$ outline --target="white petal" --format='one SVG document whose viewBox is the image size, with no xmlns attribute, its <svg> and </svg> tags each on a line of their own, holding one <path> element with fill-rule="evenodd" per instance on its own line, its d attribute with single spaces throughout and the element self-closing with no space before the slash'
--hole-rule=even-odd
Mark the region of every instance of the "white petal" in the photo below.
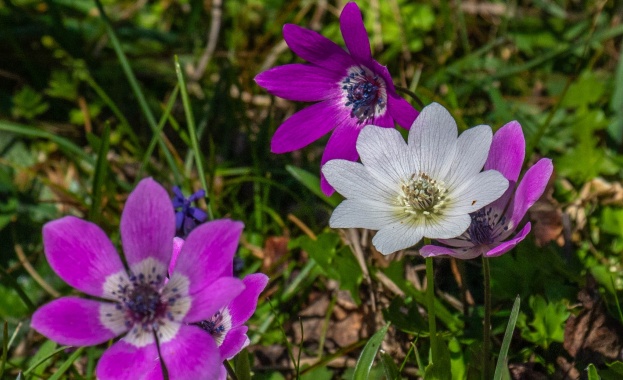
<svg viewBox="0 0 623 380">
<path fill-rule="evenodd" d="M 435 239 L 451 239 L 459 236 L 467 230 L 471 222 L 471 218 L 467 213 L 462 215 L 445 215 L 430 219 L 425 219 L 425 223 L 423 227 L 423 235 L 428 238 Z"/>
<path fill-rule="evenodd" d="M 492 132 L 490 127 L 485 125 L 481 125 L 469 129 L 463 132 L 458 138 L 456 155 L 445 182 L 448 188 L 458 187 L 462 183 L 474 176 L 481 171 L 487 158 L 492 139 Z"/>
<path fill-rule="evenodd" d="M 366 169 L 374 176 L 381 181 L 390 184 L 399 184 L 418 170 L 415 157 L 409 154 L 409 149 L 401 134 L 396 129 L 390 128 L 384 128 L 371 125 L 367 125 L 361 132 L 357 141 L 357 150 Z"/>
<path fill-rule="evenodd" d="M 366 170 L 362 164 L 345 160 L 336 159 L 329 161 L 322 167 L 322 171 L 330 185 L 338 192 L 347 198 L 366 198 L 379 200 L 396 197 L 398 193 L 385 183 L 377 180 Z M 395 188 L 398 189 L 398 184 Z"/>
<path fill-rule="evenodd" d="M 442 106 L 436 103 L 433 103 L 424 108 L 411 127 L 408 138 L 408 142 L 409 148 L 416 157 L 420 170 L 426 173 L 436 179 L 442 179 L 449 170 L 455 155 L 457 143 L 457 126 L 455 121 L 448 111 Z"/>
<path fill-rule="evenodd" d="M 385 255 L 393 253 L 402 249 L 408 248 L 418 243 L 422 239 L 423 235 L 421 226 L 419 226 L 408 220 L 402 220 L 404 221 L 395 222 L 379 230 L 375 235 L 372 242 L 378 251 Z"/>
<path fill-rule="evenodd" d="M 508 186 L 508 181 L 500 172 L 493 170 L 489 170 L 480 173 L 465 182 L 458 188 L 452 191 L 449 197 L 451 201 L 446 210 L 444 210 L 444 215 L 459 215 L 474 212 L 494 201 L 504 194 Z"/>
<path fill-rule="evenodd" d="M 375 230 L 383 228 L 389 224 L 398 221 L 398 215 L 396 211 L 392 210 L 393 206 L 376 201 L 367 199 L 348 199 L 340 203 L 331 216 L 329 223 L 330 227 L 335 228 L 365 228 Z"/>
</svg>

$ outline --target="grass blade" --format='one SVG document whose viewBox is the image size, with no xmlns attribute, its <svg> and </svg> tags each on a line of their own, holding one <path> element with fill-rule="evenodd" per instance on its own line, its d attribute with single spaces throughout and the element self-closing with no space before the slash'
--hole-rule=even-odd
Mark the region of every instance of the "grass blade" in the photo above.
<svg viewBox="0 0 623 380">
<path fill-rule="evenodd" d="M 507 357 L 514 329 L 518 318 L 520 306 L 520 298 L 521 297 L 517 296 L 514 302 L 507 327 L 505 333 L 500 352 L 496 366 L 494 376 L 494 380 L 501 380 L 508 361 L 508 357 Z"/>
<path fill-rule="evenodd" d="M 365 346 L 357 362 L 353 376 L 353 380 L 364 380 L 369 378 L 371 368 L 377 353 L 386 334 L 390 324 L 388 323 L 373 335 Z"/>
<path fill-rule="evenodd" d="M 312 192 L 332 207 L 337 207 L 341 201 L 342 198 L 335 192 L 331 197 L 327 197 L 320 189 L 320 182 L 319 178 L 305 170 L 291 165 L 287 165 L 286 169 L 293 177 L 307 188 Z"/>
<path fill-rule="evenodd" d="M 80 347 L 62 364 L 52 376 L 50 376 L 48 380 L 57 380 L 61 378 L 62 376 L 69 368 L 80 356 L 84 350 L 86 348 L 84 347 Z"/>
<path fill-rule="evenodd" d="M 107 173 L 108 161 L 107 156 L 110 144 L 110 127 L 107 123 L 104 128 L 100 141 L 100 145 L 97 158 L 91 193 L 92 193 L 92 201 L 88 216 L 89 220 L 95 223 L 98 223 L 101 212 L 102 193 Z"/>
</svg>

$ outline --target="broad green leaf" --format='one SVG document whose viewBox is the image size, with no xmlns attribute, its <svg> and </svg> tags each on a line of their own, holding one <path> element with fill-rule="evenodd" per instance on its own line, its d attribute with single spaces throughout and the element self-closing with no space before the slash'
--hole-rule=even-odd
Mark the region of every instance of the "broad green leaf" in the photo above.
<svg viewBox="0 0 623 380">
<path fill-rule="evenodd" d="M 588 379 L 591 380 L 601 380 L 601 377 L 600 377 L 594 364 L 589 364 L 586 370 L 588 375 Z"/>
<path fill-rule="evenodd" d="M 368 380 L 371 368 L 377 353 L 386 334 L 390 324 L 388 323 L 374 334 L 369 340 L 362 351 L 356 364 L 353 376 L 353 380 Z"/>
<path fill-rule="evenodd" d="M 441 334 L 437 334 L 437 339 L 436 352 L 431 356 L 435 358 L 435 362 L 429 364 L 426 368 L 424 378 L 427 380 L 451 380 L 454 375 L 451 371 L 451 363 L 450 352 Z"/>
<path fill-rule="evenodd" d="M 251 380 L 251 367 L 248 350 L 244 349 L 234 357 L 233 361 L 234 363 L 234 370 L 238 379 L 241 380 Z"/>
</svg>

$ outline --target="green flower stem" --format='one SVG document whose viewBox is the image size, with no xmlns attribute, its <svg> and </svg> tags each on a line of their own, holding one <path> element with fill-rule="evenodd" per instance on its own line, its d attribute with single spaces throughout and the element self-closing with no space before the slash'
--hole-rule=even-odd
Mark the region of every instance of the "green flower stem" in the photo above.
<svg viewBox="0 0 623 380">
<path fill-rule="evenodd" d="M 174 57 L 175 63 L 175 68 L 183 104 L 186 116 L 193 153 L 197 168 L 198 175 L 201 183 L 208 196 L 206 200 L 209 221 L 214 219 L 211 202 L 211 187 L 209 187 L 205 176 L 205 172 L 203 166 L 203 160 L 197 136 L 194 119 L 187 90 L 184 76 L 177 56 Z"/>
<path fill-rule="evenodd" d="M 490 374 L 491 370 L 490 365 L 490 341 L 491 319 L 491 301 L 490 278 L 490 272 L 489 259 L 483 256 L 482 263 L 483 261 L 484 290 L 484 304 L 485 310 L 484 310 L 483 333 L 483 379 L 491 379 Z"/>
<path fill-rule="evenodd" d="M 436 357 L 434 356 L 437 351 L 436 317 L 435 316 L 435 304 L 434 281 L 434 277 L 433 258 L 430 257 L 425 259 L 426 261 L 426 275 L 427 281 L 426 296 L 427 302 L 428 316 L 431 352 L 431 360 L 428 361 L 434 364 Z"/>
</svg>

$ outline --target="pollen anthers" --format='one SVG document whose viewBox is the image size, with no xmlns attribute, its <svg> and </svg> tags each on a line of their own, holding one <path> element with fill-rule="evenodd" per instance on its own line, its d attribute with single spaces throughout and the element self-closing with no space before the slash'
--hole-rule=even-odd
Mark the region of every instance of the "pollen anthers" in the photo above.
<svg viewBox="0 0 623 380">
<path fill-rule="evenodd" d="M 423 172 L 413 173 L 410 178 L 401 185 L 401 191 L 398 197 L 398 203 L 403 209 L 405 213 L 418 217 L 422 216 L 428 218 L 440 213 L 444 208 L 447 202 L 447 196 L 448 192 L 443 183 L 432 178 L 428 174 Z"/>
<path fill-rule="evenodd" d="M 210 319 L 199 322 L 197 325 L 201 328 L 207 332 L 212 335 L 218 346 L 222 344 L 228 332 L 232 327 L 231 316 L 227 308 L 223 308 L 213 315 Z"/>
<path fill-rule="evenodd" d="M 485 207 L 471 214 L 470 214 L 472 221 L 469 228 L 465 233 L 466 237 L 474 244 L 490 244 L 496 241 L 501 234 L 508 230 L 507 220 L 505 215 L 501 212 L 490 207 Z"/>
<path fill-rule="evenodd" d="M 343 93 L 345 98 L 345 106 L 351 107 L 351 112 L 350 116 L 358 119 L 358 124 L 362 124 L 373 119 L 376 116 L 380 116 L 385 112 L 387 103 L 386 86 L 385 82 L 380 76 L 363 66 L 353 66 L 348 69 L 348 75 L 341 81 Z"/>
</svg>

